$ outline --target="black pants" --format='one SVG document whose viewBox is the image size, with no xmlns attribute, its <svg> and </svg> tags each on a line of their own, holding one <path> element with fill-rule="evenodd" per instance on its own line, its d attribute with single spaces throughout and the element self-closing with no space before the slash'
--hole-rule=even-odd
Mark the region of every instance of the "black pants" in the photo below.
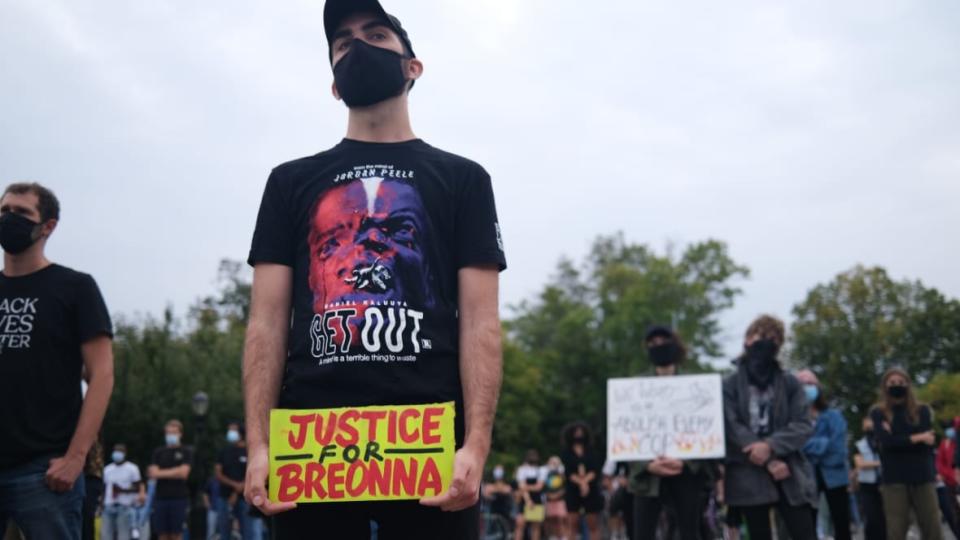
<svg viewBox="0 0 960 540">
<path fill-rule="evenodd" d="M 662 478 L 660 482 L 660 497 L 634 496 L 634 540 L 651 540 L 655 538 L 661 512 L 665 506 L 673 507 L 681 540 L 701 540 L 701 523 L 703 518 L 705 477 L 688 473 L 673 477 Z"/>
<path fill-rule="evenodd" d="M 809 505 L 792 506 L 782 499 L 778 503 L 770 505 L 750 506 L 738 507 L 746 522 L 751 540 L 772 540 L 770 509 L 775 508 L 782 519 L 792 540 L 817 540 L 816 530 L 810 517 L 812 509 Z"/>
<path fill-rule="evenodd" d="M 957 502 L 950 488 L 944 486 L 937 488 L 939 503 L 942 515 L 956 538 L 960 540 L 960 527 L 958 527 L 958 519 L 955 506 Z"/>
<path fill-rule="evenodd" d="M 847 490 L 847 486 L 841 486 L 836 488 L 824 489 L 823 492 L 825 494 L 830 515 L 834 530 L 834 536 L 835 540 L 851 540 L 850 519 L 849 494 Z M 817 510 L 814 508 L 812 513 L 814 530 L 816 530 L 817 516 Z"/>
<path fill-rule="evenodd" d="M 865 540 L 886 540 L 886 522 L 884 513 L 882 497 L 879 488 L 876 484 L 860 483 L 860 503 L 863 511 L 862 513 L 865 524 Z"/>
<path fill-rule="evenodd" d="M 305 539 L 314 540 L 370 540 L 370 521 L 378 522 L 378 540 L 477 540 L 479 536 L 480 521 L 479 504 L 460 512 L 444 512 L 438 508 L 421 506 L 417 501 L 392 501 L 388 502 L 374 502 L 306 504 L 274 517 L 274 538 L 278 540 Z"/>
<path fill-rule="evenodd" d="M 82 521 L 81 538 L 84 540 L 95 540 L 94 534 L 95 528 L 94 522 L 97 508 L 99 504 L 99 500 L 103 493 L 104 489 L 104 485 L 100 477 L 89 475 L 85 475 L 85 487 L 86 491 L 82 507 Z"/>
</svg>

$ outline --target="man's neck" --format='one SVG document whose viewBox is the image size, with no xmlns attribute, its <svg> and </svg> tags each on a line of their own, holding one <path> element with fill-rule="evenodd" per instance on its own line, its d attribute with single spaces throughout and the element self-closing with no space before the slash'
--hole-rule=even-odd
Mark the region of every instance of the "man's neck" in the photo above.
<svg viewBox="0 0 960 540">
<path fill-rule="evenodd" d="M 392 143 L 408 141 L 416 138 L 412 130 L 409 116 L 407 96 L 404 94 L 368 107 L 350 109 L 348 119 L 347 138 L 365 142 Z"/>
<path fill-rule="evenodd" d="M 16 255 L 4 253 L 4 263 L 3 274 L 8 277 L 16 277 L 28 275 L 38 271 L 50 265 L 50 261 L 46 258 L 40 245 L 35 245 L 24 252 Z"/>
</svg>

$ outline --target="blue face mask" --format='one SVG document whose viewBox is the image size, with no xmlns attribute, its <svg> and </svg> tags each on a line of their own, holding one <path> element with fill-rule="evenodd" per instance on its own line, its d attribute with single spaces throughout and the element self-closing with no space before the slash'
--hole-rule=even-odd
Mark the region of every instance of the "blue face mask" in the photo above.
<svg viewBox="0 0 960 540">
<path fill-rule="evenodd" d="M 956 430 L 953 428 L 949 428 L 945 430 L 946 437 L 952 440 L 955 440 L 956 436 Z"/>
<path fill-rule="evenodd" d="M 808 402 L 812 403 L 818 399 L 819 395 L 819 390 L 818 386 L 811 384 L 806 384 L 804 388 L 808 401 Z"/>
<path fill-rule="evenodd" d="M 111 456 L 113 461 L 118 464 L 123 462 L 125 458 L 125 456 L 124 452 L 120 451 L 113 451 Z"/>
<path fill-rule="evenodd" d="M 231 443 L 235 443 L 239 441 L 240 439 L 240 435 L 238 431 L 234 430 L 229 430 L 226 436 L 226 440 Z"/>
<path fill-rule="evenodd" d="M 165 441 L 168 446 L 175 446 L 179 445 L 180 441 L 180 436 L 176 434 L 169 434 L 169 433 L 165 435 Z"/>
</svg>

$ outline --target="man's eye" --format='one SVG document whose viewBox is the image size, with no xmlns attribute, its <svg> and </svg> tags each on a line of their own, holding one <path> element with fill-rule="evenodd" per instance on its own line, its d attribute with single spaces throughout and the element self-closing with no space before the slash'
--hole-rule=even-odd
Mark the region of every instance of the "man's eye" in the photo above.
<svg viewBox="0 0 960 540">
<path fill-rule="evenodd" d="M 373 39 L 379 41 L 386 39 L 386 34 L 381 32 L 376 33 L 372 34 L 371 39 Z"/>
<path fill-rule="evenodd" d="M 337 46 L 337 50 L 341 51 L 349 48 L 351 43 L 349 40 L 344 40 Z"/>
</svg>

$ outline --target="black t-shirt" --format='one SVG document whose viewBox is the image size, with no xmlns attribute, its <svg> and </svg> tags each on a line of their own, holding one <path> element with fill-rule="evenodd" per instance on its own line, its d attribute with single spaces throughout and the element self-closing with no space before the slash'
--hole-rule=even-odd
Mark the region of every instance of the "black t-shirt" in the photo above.
<svg viewBox="0 0 960 540">
<path fill-rule="evenodd" d="M 269 177 L 262 200 L 248 262 L 282 264 L 293 268 L 292 317 L 288 343 L 288 357 L 280 398 L 282 408 L 314 408 L 456 401 L 458 441 L 462 435 L 462 397 L 459 372 L 458 299 L 458 270 L 468 266 L 489 265 L 506 268 L 490 179 L 481 165 L 437 149 L 420 140 L 388 144 L 344 140 L 330 150 L 278 166 Z"/>
<path fill-rule="evenodd" d="M 61 455 L 65 453 L 76 428 L 82 403 L 81 378 L 83 364 L 82 345 L 101 335 L 112 336 L 112 327 L 108 311 L 93 277 L 53 263 L 34 273 L 18 277 L 8 277 L 0 274 L 0 431 L 4 440 L 0 447 L 0 469 L 13 467 L 42 455 Z"/>
<path fill-rule="evenodd" d="M 246 474 L 247 458 L 247 451 L 246 446 L 242 447 L 231 444 L 221 450 L 217 462 L 221 466 L 223 474 L 230 479 L 239 482 L 243 482 Z M 220 486 L 220 495 L 225 498 L 230 496 L 234 490 L 230 487 L 221 483 Z"/>
<path fill-rule="evenodd" d="M 164 446 L 154 450 L 151 460 L 151 465 L 156 465 L 162 469 L 174 468 L 186 464 L 192 466 L 193 448 L 184 446 L 170 447 Z M 185 479 L 158 479 L 156 485 L 155 498 L 160 499 L 180 499 L 189 497 L 189 490 Z"/>
<path fill-rule="evenodd" d="M 566 480 L 566 486 L 567 496 L 573 496 L 580 497 L 580 486 L 571 480 L 572 475 L 581 473 L 580 468 L 582 465 L 584 474 L 594 472 L 594 479 L 589 483 L 590 489 L 588 497 L 593 497 L 600 494 L 600 486 L 602 475 L 602 465 L 598 458 L 589 451 L 585 452 L 583 456 L 579 456 L 571 450 L 567 450 L 560 456 L 563 463 Z"/>
</svg>

